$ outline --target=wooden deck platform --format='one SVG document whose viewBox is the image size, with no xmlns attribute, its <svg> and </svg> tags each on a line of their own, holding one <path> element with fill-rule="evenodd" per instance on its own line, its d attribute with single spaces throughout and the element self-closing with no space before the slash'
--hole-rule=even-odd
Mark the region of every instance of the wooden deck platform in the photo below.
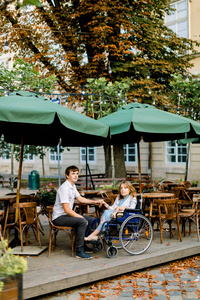
<svg viewBox="0 0 200 300">
<path fill-rule="evenodd" d="M 93 258 L 92 260 L 87 260 L 77 259 L 71 256 L 70 243 L 65 241 L 68 239 L 65 233 L 59 232 L 57 239 L 58 241 L 56 251 L 52 251 L 50 259 L 48 256 L 48 250 L 37 256 L 32 256 L 26 257 L 28 264 L 28 270 L 23 277 L 23 293 L 24 299 L 29 299 L 43 295 L 67 289 L 84 284 L 107 278 L 111 278 L 113 276 L 146 268 L 171 261 L 199 254 L 200 250 L 200 244 L 197 240 L 196 232 L 189 236 L 183 237 L 183 241 L 181 242 L 174 238 L 170 240 L 168 231 L 163 234 L 163 244 L 160 245 L 159 232 L 155 232 L 155 236 L 151 246 L 145 253 L 141 255 L 133 256 L 120 249 L 117 257 L 113 258 L 108 258 L 105 251 L 101 251 L 100 253 L 92 254 Z M 45 235 L 42 239 L 42 245 L 45 246 L 48 244 L 48 225 L 45 225 Z"/>
</svg>

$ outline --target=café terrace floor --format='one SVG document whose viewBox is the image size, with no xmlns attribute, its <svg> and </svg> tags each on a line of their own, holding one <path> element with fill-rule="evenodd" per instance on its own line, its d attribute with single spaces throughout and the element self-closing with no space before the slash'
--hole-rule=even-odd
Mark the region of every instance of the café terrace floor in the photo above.
<svg viewBox="0 0 200 300">
<path fill-rule="evenodd" d="M 41 219 L 44 229 L 45 235 L 41 236 L 42 246 L 47 247 L 47 249 L 38 256 L 32 255 L 24 256 L 28 263 L 28 269 L 23 276 L 23 299 L 29 299 L 64 290 L 101 280 L 129 272 L 137 271 L 142 269 L 179 259 L 200 254 L 200 242 L 198 242 L 196 232 L 192 233 L 191 236 L 187 235 L 186 237 L 182 236 L 182 243 L 174 237 L 171 240 L 167 231 L 163 233 L 163 244 L 160 243 L 159 231 L 154 231 L 154 239 L 149 249 L 143 254 L 134 256 L 129 254 L 121 248 L 116 258 L 108 258 L 106 253 L 103 249 L 100 253 L 91 254 L 93 258 L 92 260 L 82 260 L 71 256 L 71 252 L 70 243 L 67 235 L 63 232 L 58 232 L 56 251 L 51 250 L 51 258 L 48 257 L 48 242 L 49 232 L 48 221 L 46 216 L 42 216 Z M 34 241 L 31 230 L 31 246 L 38 246 L 38 242 Z"/>
<path fill-rule="evenodd" d="M 169 232 L 164 232 L 163 237 L 163 244 L 160 244 L 159 232 L 157 230 L 154 235 L 154 239 L 149 249 L 143 254 L 134 256 L 129 254 L 122 249 L 119 250 L 117 258 L 108 258 L 105 250 L 103 250 L 99 253 L 90 254 L 93 256 L 93 260 L 82 260 L 71 256 L 70 244 L 67 235 L 63 232 L 59 232 L 57 238 L 57 243 L 56 252 L 52 251 L 50 259 L 48 256 L 48 249 L 38 256 L 32 256 L 26 257 L 28 264 L 28 269 L 23 278 L 23 293 L 24 299 L 28 299 L 39 296 L 66 289 L 69 289 L 81 285 L 108 278 L 125 273 L 135 271 L 171 261 L 199 254 L 200 252 L 200 244 L 197 240 L 196 233 L 192 233 L 191 236 L 182 237 L 183 241 L 181 242 L 175 238 L 169 240 Z M 47 220 L 43 220 L 45 232 L 45 236 L 41 236 L 43 246 L 48 246 L 48 227 Z"/>
</svg>

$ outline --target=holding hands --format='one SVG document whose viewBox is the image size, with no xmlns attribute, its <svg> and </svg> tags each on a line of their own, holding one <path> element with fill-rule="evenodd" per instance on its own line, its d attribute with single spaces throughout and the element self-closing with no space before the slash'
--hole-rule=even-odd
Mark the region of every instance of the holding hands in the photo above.
<svg viewBox="0 0 200 300">
<path fill-rule="evenodd" d="M 100 206 L 98 207 L 102 207 L 103 204 L 107 209 L 109 206 L 103 199 L 101 199 L 94 202 L 96 203 L 95 204 Z"/>
</svg>

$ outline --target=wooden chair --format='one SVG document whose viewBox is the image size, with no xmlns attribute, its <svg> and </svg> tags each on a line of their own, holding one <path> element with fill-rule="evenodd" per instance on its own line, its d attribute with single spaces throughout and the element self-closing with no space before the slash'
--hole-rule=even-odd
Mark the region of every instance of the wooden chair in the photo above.
<svg viewBox="0 0 200 300">
<path fill-rule="evenodd" d="M 179 238 L 181 243 L 182 241 L 182 239 L 180 229 L 179 220 L 178 201 L 180 201 L 176 198 L 172 198 L 174 199 L 155 199 L 154 202 L 157 203 L 158 207 L 159 215 L 160 235 L 160 240 L 162 244 L 163 241 L 162 232 L 164 229 L 164 224 L 167 222 L 169 225 L 170 239 L 171 239 L 173 235 L 172 230 L 172 223 L 174 220 L 177 225 L 178 233 L 178 240 Z"/>
<path fill-rule="evenodd" d="M 192 183 L 189 181 L 184 181 L 180 183 L 180 187 L 182 185 L 186 187 L 186 188 L 191 187 L 192 187 Z"/>
<path fill-rule="evenodd" d="M 23 252 L 23 233 L 25 233 L 26 240 L 26 244 L 28 247 L 28 238 L 27 238 L 29 231 L 30 228 L 32 228 L 35 237 L 38 241 L 41 249 L 41 245 L 40 236 L 38 222 L 37 207 L 37 203 L 35 202 L 25 202 L 23 203 L 14 203 L 13 206 L 16 210 L 18 213 L 17 218 L 18 216 L 17 221 L 13 224 L 8 224 L 7 235 L 7 239 L 9 244 L 9 238 L 11 229 L 15 229 L 19 231 L 21 244 L 21 252 Z"/>
<path fill-rule="evenodd" d="M 199 220 L 200 208 L 199 204 L 200 206 L 200 195 L 198 194 L 194 194 L 193 197 L 193 201 L 195 204 L 195 214 L 196 220 L 197 236 L 199 243 L 200 241 L 200 237 Z"/>
<path fill-rule="evenodd" d="M 163 192 L 168 190 L 168 183 L 174 183 L 174 181 L 168 180 L 164 180 L 161 182 L 159 182 L 158 186 L 158 190 Z"/>
<path fill-rule="evenodd" d="M 179 199 L 179 204 L 178 202 L 180 209 L 184 208 L 188 208 L 189 207 L 193 208 L 193 202 L 186 190 L 186 187 L 182 186 L 178 186 L 180 187 L 172 187 L 172 193 L 174 193 L 175 197 Z"/>
<path fill-rule="evenodd" d="M 4 210 L 4 221 L 3 236 L 4 238 L 7 229 L 8 227 L 11 228 L 15 223 L 15 210 L 13 206 L 16 201 L 17 196 L 15 192 L 11 193 L 12 192 L 8 193 L 7 192 L 6 196 L 12 195 L 16 196 L 11 200 L 8 202 L 6 202 L 6 206 Z M 36 202 L 36 197 L 30 194 L 26 195 L 27 194 L 21 194 L 20 193 L 19 198 L 20 203 L 29 202 Z"/>
<path fill-rule="evenodd" d="M 199 213 L 200 211 L 199 206 L 200 200 L 200 196 L 199 194 L 195 194 L 194 196 L 193 194 L 193 208 L 189 209 L 183 209 L 183 210 L 179 212 L 180 221 L 182 225 L 182 231 L 184 234 L 185 237 L 186 235 L 186 223 L 188 220 L 189 226 L 189 235 L 191 234 L 192 230 L 192 223 L 195 223 L 196 225 L 196 229 L 197 233 L 198 241 L 200 241 L 199 232 Z"/>
<path fill-rule="evenodd" d="M 104 198 L 108 198 L 110 195 L 114 195 L 113 194 L 111 189 L 107 189 L 103 190 L 99 190 L 97 194 L 97 196 Z"/>
<path fill-rule="evenodd" d="M 62 226 L 57 226 L 53 224 L 52 220 L 53 206 L 47 206 L 46 208 L 48 212 L 49 230 L 49 258 L 51 254 L 52 240 L 53 235 L 54 237 L 54 250 L 55 252 L 56 244 L 56 236 L 59 231 L 63 231 L 67 233 L 69 235 L 71 243 L 72 256 L 74 256 L 74 230 L 72 227 Z"/>
</svg>

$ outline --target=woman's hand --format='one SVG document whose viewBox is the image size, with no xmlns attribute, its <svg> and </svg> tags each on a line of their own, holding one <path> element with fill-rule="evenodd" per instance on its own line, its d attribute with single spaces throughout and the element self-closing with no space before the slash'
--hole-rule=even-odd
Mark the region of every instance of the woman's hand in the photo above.
<svg viewBox="0 0 200 300">
<path fill-rule="evenodd" d="M 94 204 L 99 206 L 100 208 L 103 204 L 104 206 L 104 200 L 103 199 L 99 199 L 101 200 L 94 201 Z"/>
</svg>

